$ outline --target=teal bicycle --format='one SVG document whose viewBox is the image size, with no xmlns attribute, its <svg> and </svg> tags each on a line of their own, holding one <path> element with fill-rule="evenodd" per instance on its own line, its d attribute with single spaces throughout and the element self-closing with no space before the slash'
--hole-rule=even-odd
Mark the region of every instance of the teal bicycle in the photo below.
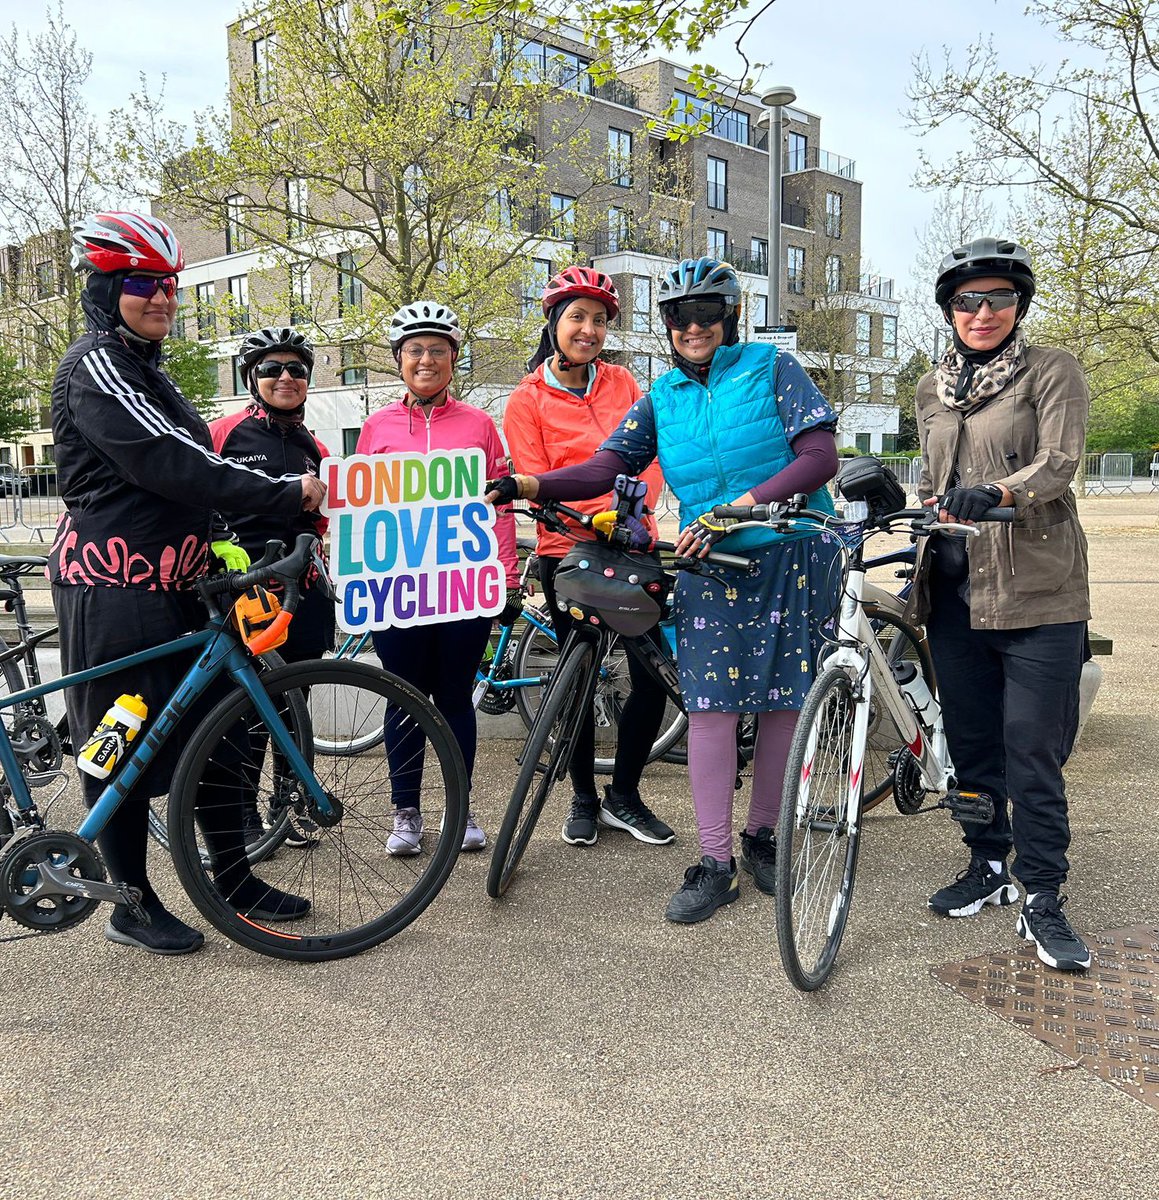
<svg viewBox="0 0 1159 1200">
<path fill-rule="evenodd" d="M 353 662 L 315 661 L 259 672 L 254 659 L 275 644 L 298 604 L 300 578 L 314 563 L 316 538 L 303 533 L 289 556 L 276 541 L 249 571 L 203 578 L 197 588 L 208 612 L 206 627 L 155 648 L 0 697 L 0 713 L 57 691 L 164 657 L 194 654 L 194 662 L 73 833 L 48 825 L 54 800 L 41 813 L 31 792 L 50 774 L 67 784 L 66 771 L 44 772 L 43 761 L 13 739 L 8 722 L 0 722 L 0 766 L 4 815 L 11 830 L 0 849 L 0 911 L 35 934 L 63 931 L 84 922 L 102 902 L 125 905 L 146 921 L 137 889 L 108 879 L 94 840 L 186 713 L 225 674 L 235 685 L 194 729 L 174 771 L 168 806 L 168 839 L 179 879 L 205 920 L 245 948 L 277 958 L 318 962 L 360 953 L 394 936 L 420 915 L 442 888 L 457 858 L 467 817 L 467 781 L 461 754 L 445 722 L 425 697 L 381 669 Z M 318 826 L 320 843 L 307 854 L 274 855 L 256 864 L 247 859 L 242 821 L 243 805 L 258 794 Z M 393 858 L 384 851 L 393 820 L 392 790 L 395 782 L 418 794 L 436 843 L 417 858 Z M 256 585 L 281 587 L 284 608 L 271 627 L 246 644 L 229 617 L 236 596 Z M 315 738 L 353 742 L 370 729 L 395 729 L 418 747 L 409 760 L 388 763 L 381 737 L 363 751 L 319 756 L 314 751 Z M 310 910 L 290 921 L 262 899 L 277 891 L 307 898 Z"/>
</svg>

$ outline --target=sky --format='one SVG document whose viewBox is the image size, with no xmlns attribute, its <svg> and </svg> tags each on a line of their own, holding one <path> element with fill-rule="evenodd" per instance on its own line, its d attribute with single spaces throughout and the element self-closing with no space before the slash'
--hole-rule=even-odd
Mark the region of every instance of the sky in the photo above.
<svg viewBox="0 0 1159 1200">
<path fill-rule="evenodd" d="M 902 116 L 914 56 L 924 51 L 937 60 L 948 45 L 960 62 L 968 45 L 980 35 L 993 35 L 1007 68 L 1060 64 L 1065 51 L 1052 32 L 1024 13 L 1024 0 L 975 0 L 970 4 L 947 4 L 931 0 L 894 0 L 884 5 L 861 0 L 775 0 L 745 41 L 750 59 L 771 63 L 760 79 L 764 86 L 788 84 L 798 93 L 797 105 L 821 116 L 821 148 L 856 160 L 856 175 L 863 183 L 862 256 L 871 270 L 906 285 L 915 254 L 915 240 L 928 219 L 935 197 L 914 187 L 919 141 Z M 168 112 L 173 118 L 189 124 L 196 109 L 221 104 L 226 88 L 226 25 L 238 11 L 238 0 L 199 0 L 187 5 L 127 0 L 62 0 L 65 18 L 95 58 L 88 102 L 95 115 L 123 105 L 144 71 L 154 91 L 165 75 Z M 44 25 L 41 5 L 24 0 L 0 0 L 0 28 L 37 29 Z M 951 150 L 962 129 L 939 129 L 937 145 Z M 724 70 L 732 64 L 724 46 L 717 61 Z"/>
</svg>

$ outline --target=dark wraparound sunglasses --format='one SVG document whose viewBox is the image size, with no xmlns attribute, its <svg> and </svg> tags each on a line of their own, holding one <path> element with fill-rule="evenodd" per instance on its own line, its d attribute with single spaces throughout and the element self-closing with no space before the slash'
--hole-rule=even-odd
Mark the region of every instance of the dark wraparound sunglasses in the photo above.
<svg viewBox="0 0 1159 1200">
<path fill-rule="evenodd" d="M 660 307 L 661 318 L 668 329 L 683 330 L 694 324 L 704 328 L 723 320 L 730 308 L 723 298 L 710 297 L 680 300 L 665 304 Z"/>
<path fill-rule="evenodd" d="M 171 299 L 175 295 L 177 288 L 177 280 L 175 276 L 158 277 L 154 276 L 140 276 L 128 275 L 122 282 L 122 293 L 135 297 L 145 299 L 150 299 L 156 294 L 158 290 L 162 291 L 167 299 Z"/>
<path fill-rule="evenodd" d="M 952 296 L 949 301 L 950 308 L 957 312 L 976 314 L 984 303 L 989 303 L 992 311 L 997 312 L 1010 308 L 1019 303 L 1022 295 L 1015 289 L 996 289 L 987 292 L 965 291 Z"/>
<path fill-rule="evenodd" d="M 290 361 L 286 362 L 266 360 L 258 364 L 254 369 L 254 376 L 259 379 L 278 379 L 283 372 L 288 372 L 292 379 L 299 380 L 309 379 L 309 368 L 303 363 L 299 361 Z"/>
</svg>

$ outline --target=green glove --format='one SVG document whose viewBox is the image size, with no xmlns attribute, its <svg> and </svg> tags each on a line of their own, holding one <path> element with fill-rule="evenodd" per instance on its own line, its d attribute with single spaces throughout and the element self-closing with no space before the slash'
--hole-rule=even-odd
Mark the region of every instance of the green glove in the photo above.
<svg viewBox="0 0 1159 1200">
<path fill-rule="evenodd" d="M 250 557 L 243 547 L 235 541 L 228 539 L 222 539 L 210 543 L 210 550 L 221 560 L 227 570 L 247 571 L 251 565 Z"/>
</svg>

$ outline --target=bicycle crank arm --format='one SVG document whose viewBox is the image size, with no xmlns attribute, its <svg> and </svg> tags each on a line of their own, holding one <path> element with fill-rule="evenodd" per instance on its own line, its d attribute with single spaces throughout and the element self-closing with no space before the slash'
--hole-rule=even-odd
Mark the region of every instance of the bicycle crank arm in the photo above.
<svg viewBox="0 0 1159 1200">
<path fill-rule="evenodd" d="M 128 908 L 135 919 L 143 924 L 148 925 L 151 919 L 141 904 L 141 889 L 122 883 L 112 883 L 81 878 L 71 874 L 67 870 L 42 861 L 35 865 L 40 880 L 28 894 L 30 900 L 40 897 L 57 896 L 77 896 L 97 902 L 107 902 Z"/>
<path fill-rule="evenodd" d="M 984 793 L 956 791 L 951 791 L 942 799 L 937 802 L 937 807 L 949 810 L 953 819 L 960 823 L 989 824 L 993 819 L 995 810 L 992 798 Z"/>
</svg>

